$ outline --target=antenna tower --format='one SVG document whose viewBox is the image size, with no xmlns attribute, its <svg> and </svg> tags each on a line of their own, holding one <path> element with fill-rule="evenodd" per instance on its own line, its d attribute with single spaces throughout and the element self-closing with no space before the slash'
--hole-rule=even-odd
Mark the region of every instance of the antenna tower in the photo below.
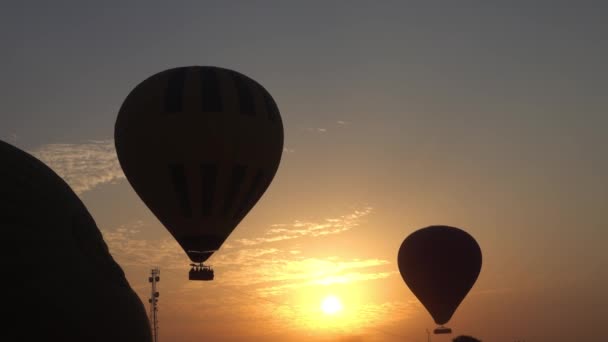
<svg viewBox="0 0 608 342">
<path fill-rule="evenodd" d="M 151 297 L 149 298 L 150 308 L 150 320 L 152 324 L 152 328 L 153 342 L 158 342 L 158 309 L 157 305 L 158 301 L 159 293 L 156 288 L 157 284 L 160 280 L 160 269 L 157 267 L 151 270 L 151 276 L 149 277 L 149 281 L 151 284 Z"/>
</svg>

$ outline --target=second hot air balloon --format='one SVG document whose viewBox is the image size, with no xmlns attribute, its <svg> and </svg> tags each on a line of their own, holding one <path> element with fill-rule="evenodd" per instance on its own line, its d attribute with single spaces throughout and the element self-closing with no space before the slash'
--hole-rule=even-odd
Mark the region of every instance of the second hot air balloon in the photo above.
<svg viewBox="0 0 608 342">
<path fill-rule="evenodd" d="M 118 158 L 125 175 L 137 194 L 174 237 L 194 263 L 190 273 L 191 280 L 213 280 L 213 271 L 202 263 L 217 251 L 230 234 L 261 197 L 270 184 L 279 166 L 283 148 L 283 127 L 280 113 L 271 95 L 259 84 L 250 78 L 232 70 L 206 66 L 191 66 L 171 69 L 155 74 L 138 85 L 131 91 L 120 108 L 115 127 L 115 142 Z"/>
<path fill-rule="evenodd" d="M 399 270 L 406 284 L 420 301 L 440 327 L 435 329 L 435 333 L 450 333 L 451 329 L 441 326 L 448 322 L 462 301 L 475 283 L 481 269 L 482 259 L 481 249 L 473 237 L 463 230 L 448 226 L 431 226 L 416 231 L 410 235 L 403 241 L 398 254 L 398 262 Z"/>
</svg>

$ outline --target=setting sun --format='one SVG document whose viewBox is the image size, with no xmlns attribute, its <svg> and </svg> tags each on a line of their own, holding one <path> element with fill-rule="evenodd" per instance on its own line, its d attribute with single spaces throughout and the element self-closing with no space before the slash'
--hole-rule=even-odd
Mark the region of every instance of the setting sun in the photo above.
<svg viewBox="0 0 608 342">
<path fill-rule="evenodd" d="M 335 296 L 331 295 L 324 298 L 321 304 L 321 309 L 325 314 L 332 315 L 342 310 L 342 305 L 340 299 Z"/>
</svg>

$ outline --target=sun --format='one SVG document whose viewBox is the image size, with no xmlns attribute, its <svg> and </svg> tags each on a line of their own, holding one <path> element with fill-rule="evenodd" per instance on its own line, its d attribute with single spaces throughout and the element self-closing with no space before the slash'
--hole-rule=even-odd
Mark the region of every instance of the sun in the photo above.
<svg viewBox="0 0 608 342">
<path fill-rule="evenodd" d="M 321 304 L 321 309 L 325 314 L 332 315 L 337 313 L 341 311 L 343 307 L 341 302 L 339 298 L 335 296 L 331 295 L 327 295 L 323 300 Z"/>
</svg>

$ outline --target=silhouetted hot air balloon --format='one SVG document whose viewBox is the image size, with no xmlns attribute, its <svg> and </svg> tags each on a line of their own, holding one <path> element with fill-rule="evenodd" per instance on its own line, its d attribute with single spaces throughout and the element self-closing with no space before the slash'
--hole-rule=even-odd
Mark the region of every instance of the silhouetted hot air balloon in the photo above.
<svg viewBox="0 0 608 342">
<path fill-rule="evenodd" d="M 119 161 L 129 182 L 143 201 L 175 238 L 193 262 L 199 264 L 190 275 L 193 280 L 212 280 L 214 272 L 203 264 L 222 244 L 233 230 L 260 198 L 271 182 L 278 168 L 283 148 L 283 127 L 279 111 L 271 95 L 257 82 L 235 71 L 216 67 L 192 66 L 171 69 L 155 74 L 138 85 L 131 91 L 120 108 L 115 127 L 115 143 Z"/>
<path fill-rule="evenodd" d="M 429 312 L 435 321 L 440 327 L 435 329 L 435 333 L 450 333 L 451 329 L 443 327 L 451 318 L 457 308 L 474 284 L 480 272 L 482 261 L 481 249 L 473 237 L 463 230 L 454 227 L 444 226 L 431 226 L 416 231 L 410 235 L 403 241 L 398 254 L 398 264 L 400 272 L 406 284 Z"/>
</svg>

